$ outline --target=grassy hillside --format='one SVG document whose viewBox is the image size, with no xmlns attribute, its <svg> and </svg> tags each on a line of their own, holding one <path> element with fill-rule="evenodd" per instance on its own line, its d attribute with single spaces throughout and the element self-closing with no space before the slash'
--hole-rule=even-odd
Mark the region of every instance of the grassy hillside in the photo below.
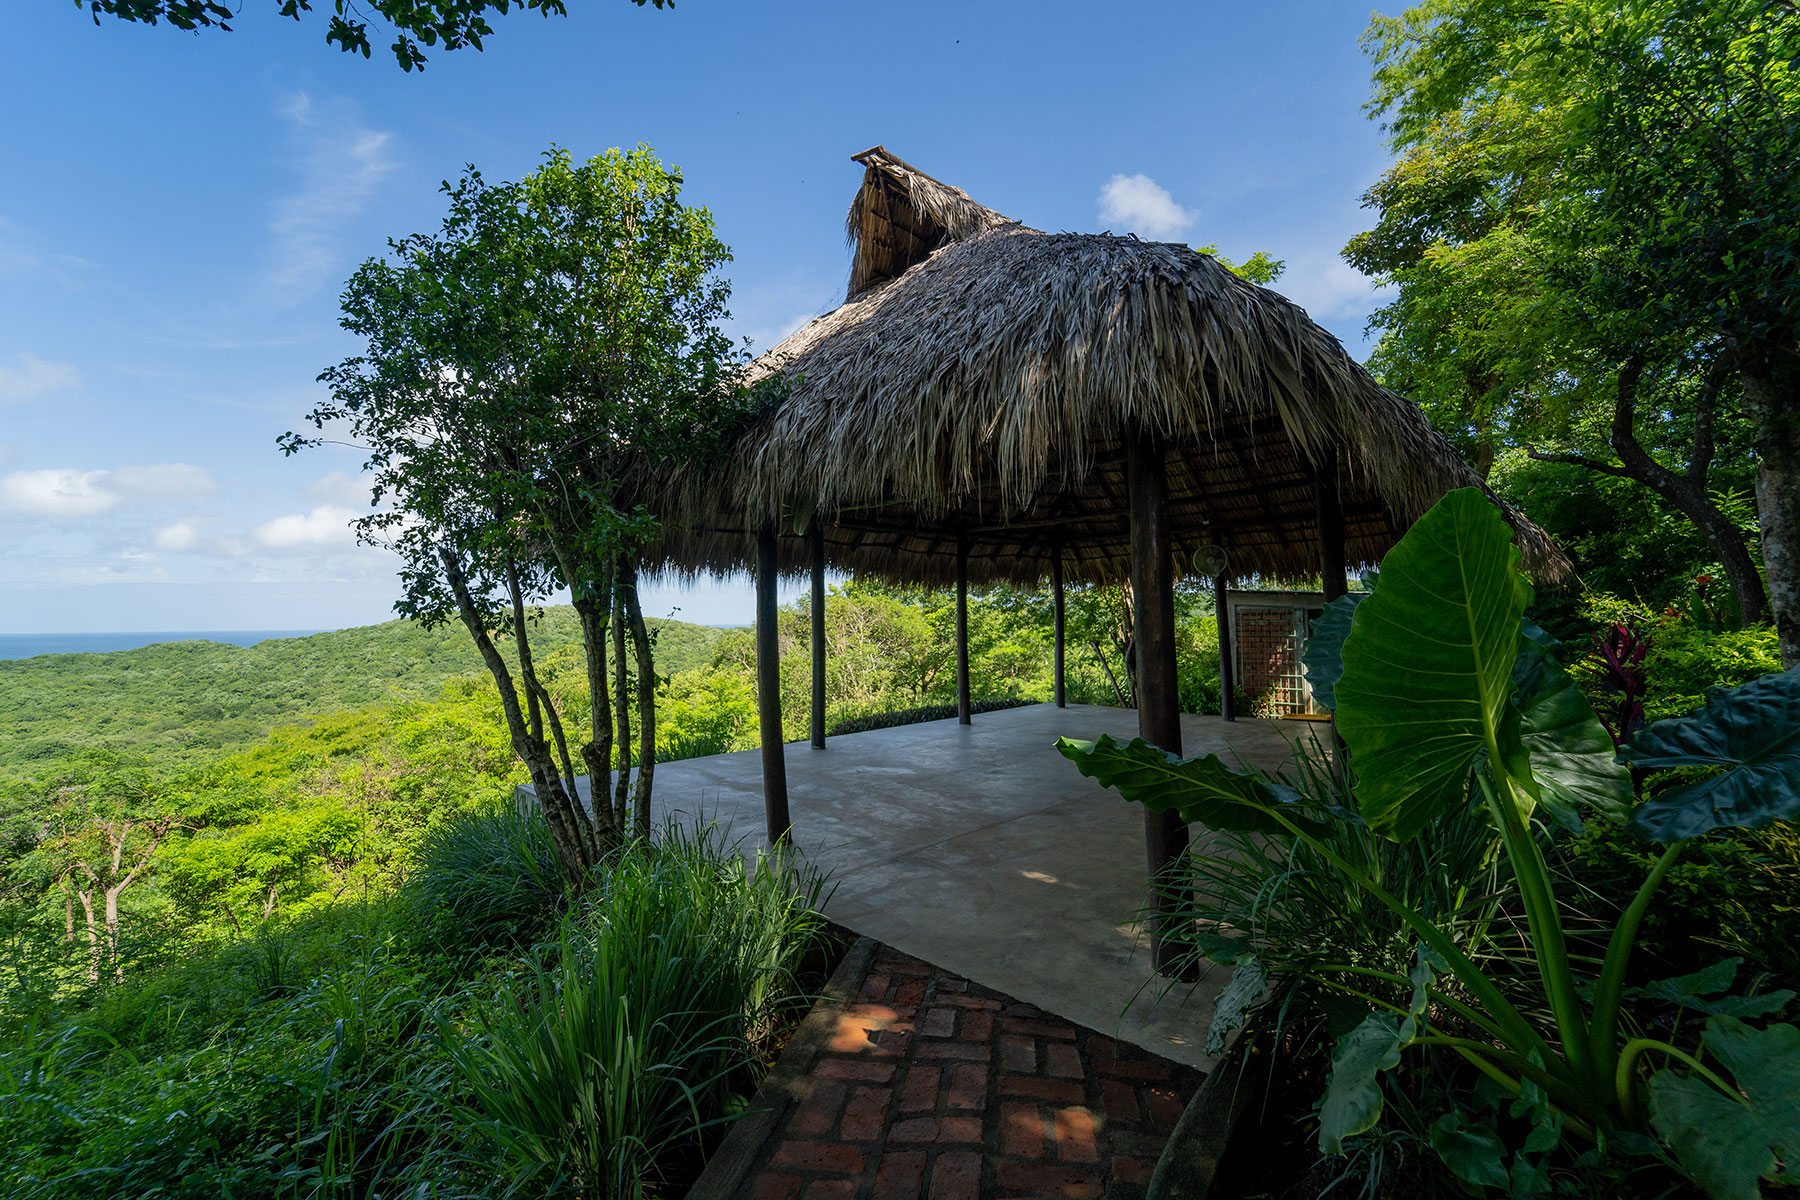
<svg viewBox="0 0 1800 1200">
<path fill-rule="evenodd" d="M 278 725 L 311 716 L 365 707 L 387 699 L 435 698 L 448 680 L 484 672 L 476 650 L 460 625 L 427 631 L 411 621 L 393 622 L 239 647 L 209 642 L 177 642 L 112 653 L 54 655 L 0 662 L 0 776 L 47 770 L 69 755 L 95 746 L 134 751 L 173 761 L 189 761 L 253 744 Z M 727 631 L 675 621 L 658 621 L 658 672 L 669 674 L 705 664 Z M 577 629 L 573 611 L 565 606 L 547 609 L 533 646 L 545 652 L 572 643 Z"/>
</svg>

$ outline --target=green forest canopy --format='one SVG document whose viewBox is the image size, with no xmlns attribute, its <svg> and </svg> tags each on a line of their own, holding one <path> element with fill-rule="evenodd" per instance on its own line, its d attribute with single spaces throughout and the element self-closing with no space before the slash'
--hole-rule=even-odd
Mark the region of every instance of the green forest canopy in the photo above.
<svg viewBox="0 0 1800 1200">
<path fill-rule="evenodd" d="M 0 776 L 52 773 L 64 759 L 94 748 L 134 752 L 183 765 L 250 745 L 281 724 L 398 699 L 435 699 L 449 680 L 482 672 L 479 656 L 460 625 L 427 630 L 415 622 L 400 620 L 298 638 L 271 639 L 246 648 L 203 641 L 165 643 L 123 652 L 52 655 L 0 662 Z M 729 630 L 667 620 L 658 622 L 658 670 L 669 674 L 704 665 Z M 546 653 L 573 641 L 576 627 L 570 608 L 547 608 L 536 641 Z"/>
</svg>

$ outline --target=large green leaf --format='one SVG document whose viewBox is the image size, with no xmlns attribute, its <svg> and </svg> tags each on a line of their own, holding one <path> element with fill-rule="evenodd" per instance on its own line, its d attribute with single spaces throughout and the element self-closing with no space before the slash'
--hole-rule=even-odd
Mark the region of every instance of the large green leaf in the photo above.
<svg viewBox="0 0 1800 1200">
<path fill-rule="evenodd" d="M 1342 647 L 1351 629 L 1355 609 L 1367 596 L 1363 593 L 1348 593 L 1329 602 L 1319 618 L 1313 622 L 1302 656 L 1302 664 L 1314 701 L 1327 712 L 1336 708 L 1335 687 L 1343 672 Z"/>
<path fill-rule="evenodd" d="M 1359 774 L 1358 803 L 1371 826 L 1398 840 L 1408 840 L 1464 799 L 1470 770 L 1492 736 L 1508 759 L 1508 771 L 1519 769 L 1502 732 L 1518 729 L 1516 715 L 1509 720 L 1513 668 L 1520 644 L 1521 618 L 1532 592 L 1515 567 L 1519 557 L 1506 521 L 1480 490 L 1469 488 L 1452 492 L 1421 517 L 1384 559 L 1381 587 L 1356 608 L 1351 632 L 1343 647 L 1343 674 L 1335 688 L 1337 726 L 1351 752 Z"/>
<path fill-rule="evenodd" d="M 1375 1012 L 1338 1041 L 1333 1053 L 1331 1072 L 1320 1110 L 1319 1149 L 1324 1154 L 1342 1155 L 1344 1139 L 1370 1130 L 1379 1119 L 1383 1103 L 1378 1075 L 1399 1065 L 1402 1038 L 1398 1022 L 1392 1013 Z"/>
<path fill-rule="evenodd" d="M 1629 825 L 1643 836 L 1666 843 L 1730 827 L 1762 828 L 1776 821 L 1800 819 L 1800 667 L 1763 677 L 1734 689 L 1713 688 L 1708 691 L 1706 705 L 1688 717 L 1660 721 L 1648 727 L 1619 752 L 1622 760 L 1642 769 L 1719 766 L 1726 769 L 1709 778 L 1664 791 L 1635 810 Z"/>
<path fill-rule="evenodd" d="M 1514 669 L 1514 681 L 1522 724 L 1521 737 L 1545 806 L 1566 825 L 1576 825 L 1576 812 L 1590 808 L 1612 818 L 1623 818 L 1633 799 L 1629 771 L 1617 761 L 1615 745 L 1571 676 L 1530 632 L 1530 625 L 1522 636 Z"/>
<path fill-rule="evenodd" d="M 1255 954 L 1246 952 L 1240 956 L 1230 979 L 1215 1001 L 1204 1049 L 1205 1054 L 1214 1055 L 1222 1053 L 1230 1036 L 1245 1025 L 1250 1012 L 1259 1004 L 1268 988 L 1267 972 Z"/>
<path fill-rule="evenodd" d="M 1301 799 L 1296 791 L 1226 767 L 1216 754 L 1185 761 L 1139 738 L 1121 744 L 1107 734 L 1092 742 L 1062 738 L 1056 743 L 1058 751 L 1077 765 L 1082 774 L 1119 791 L 1123 797 L 1156 812 L 1175 812 L 1186 822 L 1202 824 L 1214 829 L 1271 833 L 1285 832 L 1285 827 L 1268 814 L 1270 809 Z"/>
<path fill-rule="evenodd" d="M 1734 982 L 1743 959 L 1734 957 L 1723 960 L 1691 974 L 1650 983 L 1641 989 L 1626 989 L 1625 994 L 1676 1004 L 1684 1008 L 1707 1015 L 1723 1014 L 1740 1018 L 1766 1015 L 1778 1012 L 1796 997 L 1793 990 L 1781 989 L 1755 996 L 1724 995 Z"/>
<path fill-rule="evenodd" d="M 1440 1117 L 1427 1131 L 1432 1145 L 1448 1168 L 1460 1179 L 1476 1188 L 1507 1188 L 1510 1180 L 1507 1148 L 1493 1129 L 1483 1124 L 1465 1125 L 1457 1112 L 1449 1112 Z"/>
<path fill-rule="evenodd" d="M 1758 1031 L 1729 1016 L 1713 1016 L 1708 1022 L 1703 1047 L 1730 1070 L 1743 1097 L 1728 1096 L 1701 1078 L 1664 1069 L 1651 1078 L 1649 1085 L 1651 1122 L 1684 1168 L 1715 1200 L 1759 1200 L 1761 1178 L 1787 1183 L 1800 1182 L 1800 1029 L 1785 1024 Z"/>
</svg>

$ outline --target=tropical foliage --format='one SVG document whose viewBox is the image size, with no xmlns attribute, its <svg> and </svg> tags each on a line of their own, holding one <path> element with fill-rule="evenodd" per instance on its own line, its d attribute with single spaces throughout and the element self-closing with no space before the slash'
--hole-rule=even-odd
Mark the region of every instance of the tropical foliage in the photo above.
<svg viewBox="0 0 1800 1200">
<path fill-rule="evenodd" d="M 1380 220 L 1345 249 L 1352 264 L 1395 285 L 1394 299 L 1373 320 L 1384 335 L 1371 362 L 1385 381 L 1418 398 L 1485 473 L 1508 448 L 1634 486 L 1640 499 L 1612 506 L 1609 515 L 1655 503 L 1705 541 L 1745 620 L 1761 620 L 1772 607 L 1788 666 L 1800 655 L 1800 581 L 1791 545 L 1800 533 L 1800 494 L 1795 494 L 1797 354 L 1793 231 L 1800 222 L 1800 129 L 1791 116 L 1800 104 L 1800 12 L 1761 0 L 1663 0 L 1623 6 L 1603 0 L 1545 4 L 1509 0 L 1431 0 L 1372 23 L 1364 42 L 1376 65 L 1370 113 L 1385 117 L 1399 160 L 1364 198 Z M 1758 462 L 1758 539 L 1733 517 Z"/>
<path fill-rule="evenodd" d="M 23 1019 L 14 1009 L 0 1042 L 0 1188 L 19 1198 L 130 1196 L 252 1197 L 404 1194 L 632 1196 L 681 1188 L 735 1096 L 751 1088 L 779 1014 L 809 985 L 803 973 L 820 931 L 818 878 L 763 858 L 747 874 L 735 848 L 711 833 L 670 831 L 633 843 L 605 865 L 600 902 L 586 912 L 559 915 L 564 889 L 540 819 L 487 811 L 459 833 L 460 852 L 430 851 L 411 881 L 386 897 L 326 907 L 262 928 L 255 937 L 198 947 L 164 969 L 103 991 L 84 1004 Z M 479 934 L 442 920 L 415 921 L 449 897 L 461 897 L 460 916 L 494 874 L 469 873 L 471 859 L 514 857 L 548 868 L 554 887 L 515 893 L 504 914 L 485 904 Z"/>
<path fill-rule="evenodd" d="M 534 10 L 545 17 L 566 15 L 567 0 L 371 0 L 363 8 L 335 0 L 326 28 L 326 41 L 346 53 L 372 54 L 368 13 L 391 26 L 394 39 L 389 50 L 404 71 L 422 69 L 427 60 L 424 47 L 483 49 L 483 39 L 494 32 L 486 17 L 491 12 L 505 14 L 511 9 Z M 76 0 L 77 8 L 87 8 L 97 25 L 103 16 L 152 25 L 163 23 L 187 32 L 210 28 L 229 33 L 243 12 L 217 0 Z M 274 13 L 298 21 L 313 11 L 313 0 L 281 0 Z M 662 9 L 672 0 L 630 0 L 641 8 L 648 2 Z"/>
<path fill-rule="evenodd" d="M 1689 840 L 1733 828 L 1759 829 L 1800 816 L 1800 672 L 1770 675 L 1729 691 L 1716 689 L 1695 715 L 1653 723 L 1618 748 L 1524 614 L 1531 597 L 1500 514 L 1472 488 L 1446 496 L 1386 557 L 1375 593 L 1334 602 L 1354 615 L 1340 647 L 1309 647 L 1309 669 L 1332 678 L 1336 722 L 1347 747 L 1349 788 L 1306 787 L 1229 769 L 1214 756 L 1184 762 L 1143 742 L 1060 743 L 1083 772 L 1150 808 L 1241 836 L 1261 834 L 1390 915 L 1363 936 L 1301 948 L 1251 922 L 1249 943 L 1228 937 L 1205 948 L 1233 954 L 1239 970 L 1265 971 L 1256 951 L 1328 989 L 1373 1003 L 1375 1009 L 1339 1039 L 1319 1112 L 1319 1148 L 1333 1155 L 1379 1122 L 1385 1105 L 1381 1080 L 1411 1048 L 1457 1057 L 1529 1116 L 1530 1133 L 1515 1156 L 1465 1096 L 1429 1128 L 1442 1162 L 1465 1184 L 1535 1195 L 1551 1186 L 1536 1155 L 1560 1145 L 1589 1168 L 1613 1154 L 1664 1156 L 1715 1197 L 1755 1197 L 1758 1177 L 1784 1178 L 1795 1137 L 1781 1089 L 1800 1065 L 1800 1029 L 1745 1023 L 1781 1011 L 1794 991 L 1726 996 L 1741 960 L 1638 990 L 1626 986 L 1642 923 Z M 1624 820 L 1635 835 L 1665 845 L 1607 937 L 1596 971 L 1571 952 L 1566 911 L 1544 850 L 1550 829 L 1579 826 L 1581 819 Z M 1479 854 L 1443 852 L 1468 843 L 1473 813 L 1502 853 L 1527 938 L 1510 952 L 1489 938 L 1495 880 Z M 1630 1005 L 1648 995 L 1709 1015 L 1704 1036 L 1672 1039 Z M 1345 853 L 1374 834 L 1411 846 L 1447 871 L 1395 870 L 1391 856 Z M 1202 895 L 1242 896 L 1233 869 L 1255 881 L 1265 872 L 1201 859 Z M 1623 763 L 1642 771 L 1698 771 L 1636 803 Z M 1405 969 L 1364 952 L 1394 926 L 1415 948 Z M 1392 878 L 1438 880 L 1436 893 L 1397 895 Z M 1278 914 L 1287 931 L 1310 923 Z"/>
</svg>

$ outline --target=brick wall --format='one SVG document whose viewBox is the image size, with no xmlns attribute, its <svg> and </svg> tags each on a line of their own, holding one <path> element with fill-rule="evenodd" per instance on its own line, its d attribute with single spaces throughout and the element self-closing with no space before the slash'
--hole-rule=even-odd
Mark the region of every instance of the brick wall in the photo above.
<svg viewBox="0 0 1800 1200">
<path fill-rule="evenodd" d="M 1304 704 L 1283 703 L 1281 693 L 1291 689 L 1300 672 L 1299 659 L 1300 643 L 1296 631 L 1295 610 L 1287 607 L 1257 607 L 1242 605 L 1235 609 L 1235 627 L 1240 678 L 1239 686 L 1252 698 L 1255 715 L 1276 715 L 1282 712 L 1304 711 Z"/>
</svg>

